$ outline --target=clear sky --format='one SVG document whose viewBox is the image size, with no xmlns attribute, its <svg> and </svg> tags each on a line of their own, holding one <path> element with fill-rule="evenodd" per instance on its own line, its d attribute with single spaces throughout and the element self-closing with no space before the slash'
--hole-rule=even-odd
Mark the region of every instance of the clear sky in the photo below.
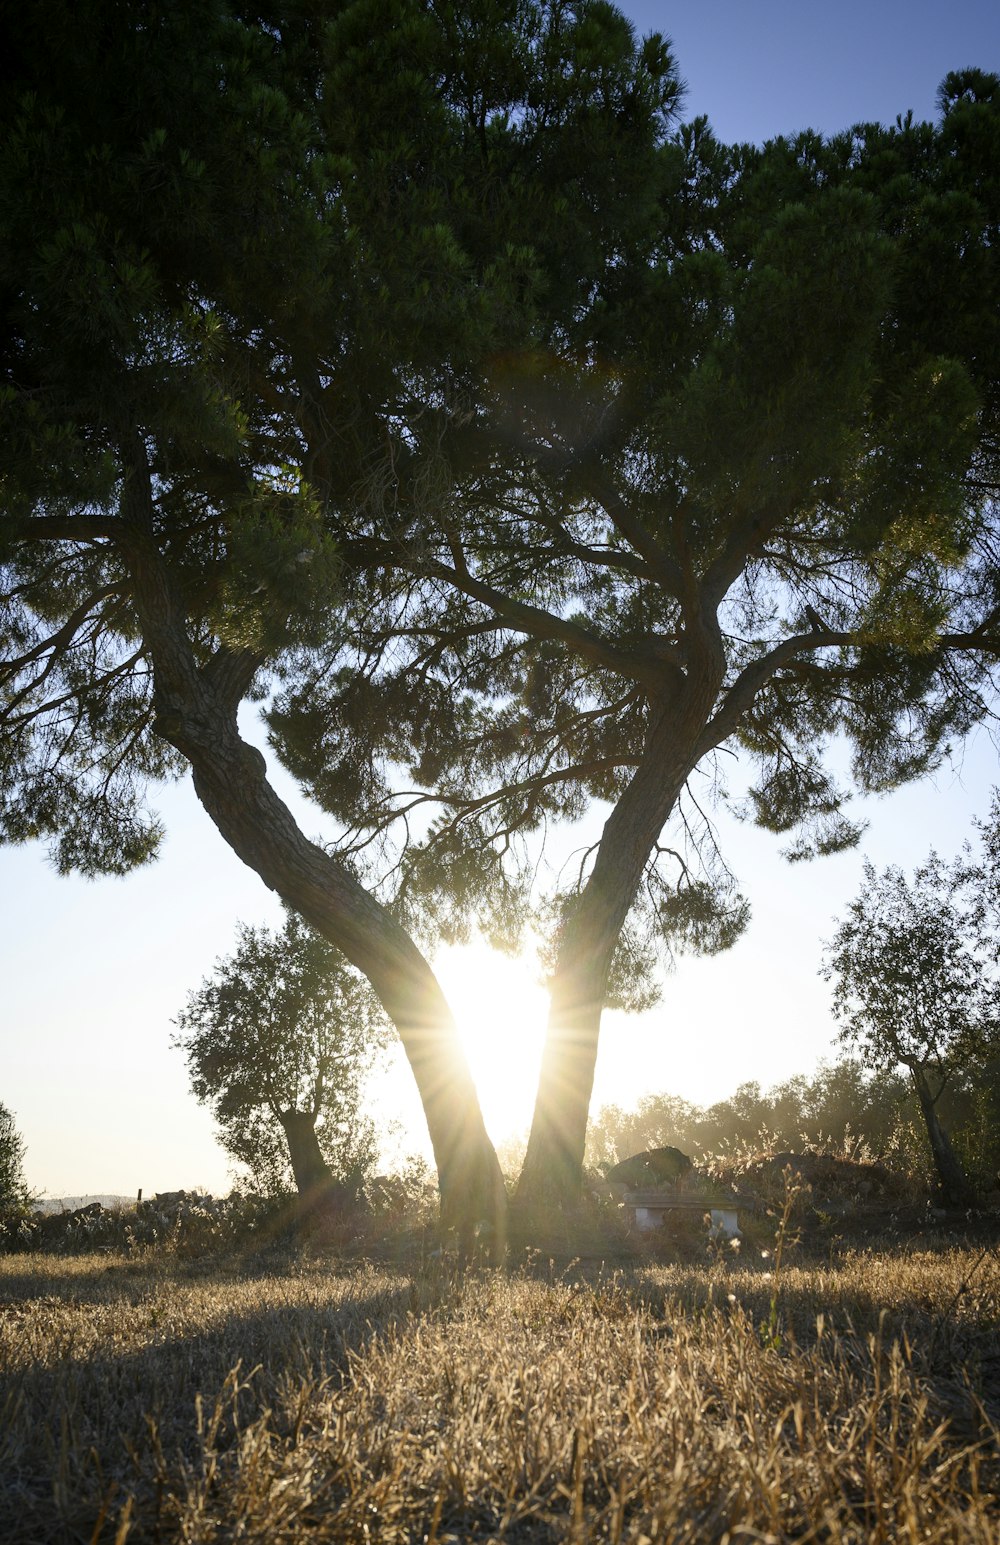
<svg viewBox="0 0 1000 1545">
<path fill-rule="evenodd" d="M 48 1195 L 227 1186 L 227 1161 L 213 1139 L 211 1119 L 188 1095 L 182 1059 L 170 1046 L 171 1018 L 218 957 L 232 949 L 236 922 L 279 923 L 279 903 L 227 849 L 185 784 L 166 790 L 157 802 L 169 829 L 163 855 L 151 868 L 123 880 L 59 879 L 38 846 L 0 851 L 0 1100 L 12 1109 L 27 1144 L 28 1182 Z M 724 850 L 755 907 L 750 932 L 728 956 L 684 963 L 667 982 L 662 1006 L 643 1017 L 607 1015 L 595 1099 L 632 1103 L 644 1092 L 667 1090 L 701 1102 L 723 1097 L 749 1077 L 767 1083 L 813 1067 L 832 1050 L 827 987 L 817 978 L 822 939 L 859 885 L 862 857 L 911 866 L 933 844 L 946 855 L 957 849 L 999 778 L 995 745 L 982 733 L 934 781 L 864 806 L 872 826 L 860 850 L 803 867 L 784 864 L 776 839 L 748 828 L 723 827 Z M 1000 5 L 957 0 L 948 5 L 921 0 L 841 0 L 837 6 L 787 0 L 702 0 L 676 5 L 634 3 L 624 7 L 642 33 L 655 28 L 671 36 L 687 88 L 684 117 L 707 114 L 723 140 L 755 140 L 809 126 L 829 134 L 860 120 L 890 121 L 906 110 L 931 118 L 937 85 L 948 70 L 974 65 L 1000 71 Z M 496 960 L 479 950 L 441 955 L 440 973 L 465 1030 L 492 1134 L 498 1141 L 528 1125 L 546 1009 L 533 963 Z M 385 1118 L 399 1121 L 402 1149 L 423 1145 L 420 1115 L 405 1067 L 384 1074 L 373 1094 Z M 308 834 L 334 836 L 321 813 L 299 806 Z"/>
</svg>

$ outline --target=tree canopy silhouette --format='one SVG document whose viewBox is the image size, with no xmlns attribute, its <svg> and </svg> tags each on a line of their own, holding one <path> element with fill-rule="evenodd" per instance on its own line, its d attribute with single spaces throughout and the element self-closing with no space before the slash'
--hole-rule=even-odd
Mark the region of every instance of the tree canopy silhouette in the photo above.
<svg viewBox="0 0 1000 1545">
<path fill-rule="evenodd" d="M 604 1 L 423 6 L 411 0 L 248 9 L 215 0 L 208 6 L 25 5 L 15 16 L 0 127 L 3 634 L 0 828 L 8 838 L 50 837 L 62 867 L 120 873 L 152 856 L 159 836 L 143 785 L 191 767 L 200 801 L 235 852 L 367 976 L 400 1033 L 423 1100 L 446 1200 L 470 1223 L 503 1211 L 500 1173 L 442 994 L 411 933 L 480 927 L 508 937 L 527 916 L 535 836 L 601 802 L 608 819 L 575 884 L 542 898 L 551 965 L 552 1020 L 520 1194 L 569 1201 L 578 1187 L 603 1003 L 643 982 L 659 944 L 721 949 L 745 926 L 747 907 L 708 841 L 692 779 L 718 778 L 722 748 L 758 770 L 745 813 L 792 840 L 792 857 L 833 850 L 857 837 L 823 747 L 845 738 L 857 787 L 882 790 L 924 771 L 991 706 L 1000 612 L 996 541 L 1000 93 L 996 78 L 971 69 L 944 82 L 940 120 L 725 148 L 701 120 L 673 132 L 679 84 L 667 45 L 644 40 Z M 240 733 L 239 707 L 279 687 L 271 734 L 291 769 L 349 830 L 335 854 L 306 839 L 267 781 L 265 759 Z"/>
<path fill-rule="evenodd" d="M 31 1197 L 24 1170 L 24 1160 L 27 1148 L 15 1121 L 14 1115 L 4 1104 L 0 1103 L 0 1214 L 13 1215 L 26 1211 Z"/>
<path fill-rule="evenodd" d="M 267 780 L 264 756 L 243 737 L 237 715 L 324 640 L 347 637 L 354 585 L 382 582 L 347 559 L 357 517 L 378 534 L 383 511 L 395 530 L 394 458 L 414 415 L 432 420 L 457 381 L 476 381 L 483 360 L 523 352 L 539 315 L 571 317 L 612 261 L 635 208 L 650 202 L 645 178 L 678 91 L 670 55 L 656 39 L 638 48 L 626 21 L 606 3 L 375 4 L 146 6 L 56 3 L 23 5 L 8 20 L 7 87 L 0 110 L 0 406 L 3 428 L 0 620 L 0 832 L 9 840 L 50 839 L 60 868 L 120 874 L 153 856 L 161 833 L 145 788 L 190 767 L 199 799 L 227 842 L 281 897 L 366 974 L 399 1032 L 423 1100 L 447 1213 L 465 1226 L 503 1211 L 501 1175 L 439 985 L 411 936 L 349 863 L 305 838 Z"/>
<path fill-rule="evenodd" d="M 863 886 L 827 946 L 823 975 L 833 982 L 833 1009 L 842 1026 L 840 1040 L 856 1051 L 865 1067 L 887 1074 L 905 1066 L 912 1081 L 944 1196 L 953 1204 L 969 1204 L 974 1193 L 940 1118 L 939 1103 L 950 1081 L 996 1050 L 1000 1020 L 1000 982 L 990 964 L 980 925 L 980 886 L 963 861 L 947 867 L 933 851 L 909 879 L 893 865 L 880 874 L 866 861 Z"/>
<path fill-rule="evenodd" d="M 973 69 L 945 80 L 938 124 L 863 125 L 827 140 L 809 132 L 759 147 L 719 145 L 703 120 L 656 138 L 645 192 L 569 317 L 538 315 L 532 347 L 483 359 L 476 374 L 453 372 L 393 424 L 380 482 L 340 535 L 343 561 L 356 580 L 348 634 L 330 641 L 285 689 L 270 718 L 284 758 L 320 801 L 353 829 L 344 846 L 361 860 L 381 848 L 392 857 L 404 902 L 457 936 L 473 922 L 499 940 L 516 935 L 532 896 L 547 946 L 553 1009 L 520 1196 L 571 1201 L 578 1188 L 603 1005 L 645 991 L 660 948 L 724 949 L 745 925 L 749 910 L 713 841 L 704 801 L 725 792 L 725 750 L 750 782 L 739 813 L 788 838 L 792 860 L 837 851 L 860 835 L 846 808 L 852 789 L 883 792 L 936 766 L 952 741 L 991 713 L 1000 630 L 995 492 L 998 484 L 1000 83 Z M 537 840 L 596 804 L 607 819 L 574 880 L 537 897 Z M 850 748 L 848 775 L 837 781 L 827 748 Z"/>
</svg>

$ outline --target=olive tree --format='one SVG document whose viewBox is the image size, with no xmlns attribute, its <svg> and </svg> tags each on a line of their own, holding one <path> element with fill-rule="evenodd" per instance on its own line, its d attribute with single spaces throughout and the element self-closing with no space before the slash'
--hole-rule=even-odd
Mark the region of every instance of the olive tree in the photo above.
<svg viewBox="0 0 1000 1545">
<path fill-rule="evenodd" d="M 385 1046 L 389 1025 L 365 981 L 334 948 L 292 912 L 280 932 L 240 925 L 236 950 L 217 964 L 177 1016 L 174 1044 L 185 1053 L 193 1093 L 213 1111 L 223 1145 L 263 1190 L 285 1190 L 289 1170 L 302 1201 L 355 1195 L 376 1154 L 374 1126 L 362 1109 L 364 1080 L 379 1046 Z"/>
<path fill-rule="evenodd" d="M 967 1070 L 1000 1036 L 1000 979 L 982 947 L 977 898 L 964 893 L 962 864 L 949 868 L 933 852 L 908 881 L 901 868 L 890 866 L 880 874 L 866 861 L 862 888 L 827 946 L 822 974 L 833 983 L 833 1012 L 841 1026 L 840 1041 L 854 1050 L 866 1067 L 888 1075 L 903 1066 L 912 1080 L 943 1194 L 953 1204 L 968 1204 L 972 1190 L 939 1115 L 939 1102 L 950 1081 Z"/>
<path fill-rule="evenodd" d="M 25 1143 L 16 1125 L 13 1113 L 0 1102 L 0 1213 L 26 1207 L 30 1197 L 24 1170 Z"/>
</svg>

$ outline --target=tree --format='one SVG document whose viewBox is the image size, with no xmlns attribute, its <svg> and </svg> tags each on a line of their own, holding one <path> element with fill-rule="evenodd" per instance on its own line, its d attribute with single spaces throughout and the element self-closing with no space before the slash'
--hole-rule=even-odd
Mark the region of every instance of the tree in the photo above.
<svg viewBox="0 0 1000 1545">
<path fill-rule="evenodd" d="M 339 953 L 291 912 L 280 934 L 241 925 L 234 954 L 216 963 L 214 972 L 190 997 L 175 1021 L 180 1032 L 174 1042 L 185 1054 L 194 1095 L 213 1110 L 224 1147 L 251 1172 L 255 1183 L 267 1191 L 286 1189 L 289 1169 L 304 1203 L 350 1197 L 374 1158 L 374 1128 L 361 1112 L 362 1080 L 387 1029 L 362 978 L 348 967 Z"/>
<path fill-rule="evenodd" d="M 824 740 L 847 737 L 858 787 L 881 790 L 927 769 L 990 706 L 999 617 L 993 508 L 998 432 L 998 82 L 973 70 L 945 82 L 941 121 L 725 148 L 698 122 L 671 136 L 678 82 L 669 50 L 600 2 L 458 7 L 360 1 L 344 7 L 130 9 L 26 7 L 4 119 L 5 479 L 10 582 L 7 834 L 55 833 L 65 863 L 101 867 L 139 861 L 156 840 L 138 816 L 128 777 L 192 767 L 199 796 L 231 846 L 368 976 L 400 1031 L 423 1098 L 445 1192 L 462 1193 L 466 1219 L 501 1208 L 498 1170 L 439 990 L 411 935 L 471 926 L 508 938 L 524 916 L 536 834 L 602 800 L 609 817 L 574 886 L 549 895 L 552 1019 L 520 1195 L 572 1201 L 579 1181 L 603 1003 L 644 979 L 659 942 L 720 949 L 744 926 L 748 911 L 704 831 L 694 776 L 718 779 L 720 748 L 739 749 L 761 772 L 747 814 L 777 831 L 797 831 L 793 855 L 828 851 L 858 836 L 821 754 Z M 237 706 L 282 678 L 271 734 L 291 768 L 351 830 L 335 855 L 304 841 L 238 730 Z M 338 563 L 343 604 L 333 616 L 329 575 Z"/>
<path fill-rule="evenodd" d="M 722 147 L 701 121 L 657 138 L 645 181 L 651 195 L 604 253 L 570 318 L 539 317 L 533 348 L 490 360 L 393 425 L 391 509 L 377 528 L 361 518 L 341 536 L 345 565 L 359 577 L 349 636 L 328 643 L 287 685 L 270 721 L 285 760 L 326 808 L 354 826 L 353 852 L 395 843 L 403 901 L 457 934 L 473 923 L 498 941 L 515 934 L 537 871 L 539 838 L 597 803 L 608 812 L 601 836 L 580 862 L 577 880 L 541 897 L 553 1006 L 519 1199 L 570 1202 L 577 1196 L 603 1006 L 647 985 L 660 948 L 724 949 L 747 923 L 748 908 L 716 847 L 704 800 L 727 795 L 721 751 L 735 752 L 755 779 L 737 810 L 776 833 L 792 833 L 793 860 L 856 843 L 861 829 L 845 808 L 852 788 L 883 792 L 936 766 L 952 740 L 990 712 L 1000 635 L 1000 555 L 994 498 L 1000 478 L 1000 244 L 1000 83 L 972 70 L 944 82 L 939 124 L 865 125 L 826 141 L 808 133 L 759 147 Z M 838 783 L 823 753 L 830 742 L 851 747 L 851 779 Z"/>
<path fill-rule="evenodd" d="M 632 1156 L 654 1148 L 675 1146 L 686 1153 L 698 1145 L 697 1126 L 703 1112 L 686 1100 L 669 1094 L 649 1094 L 641 1097 L 635 1110 L 625 1110 L 614 1104 L 603 1106 L 589 1124 L 586 1158 L 589 1165 L 605 1170 Z"/>
<path fill-rule="evenodd" d="M 450 253 L 433 248 L 432 209 L 410 196 L 403 165 L 414 148 L 379 135 L 385 83 L 371 70 L 367 98 L 356 74 L 348 97 L 339 78 L 352 57 L 352 16 L 271 8 L 266 19 L 223 3 L 150 12 L 146 5 L 23 7 L 9 27 L 11 80 L 2 115 L 0 296 L 4 426 L 2 831 L 10 840 L 51 836 L 60 868 L 121 873 L 153 856 L 161 830 L 144 805 L 145 784 L 192 768 L 201 803 L 238 854 L 367 973 L 397 1026 L 423 1098 L 450 1222 L 496 1214 L 503 1186 L 448 1010 L 429 965 L 404 931 L 347 868 L 302 834 L 266 779 L 263 757 L 240 734 L 238 706 L 266 689 L 266 674 L 331 617 L 336 562 L 313 469 L 338 446 L 341 476 L 356 470 L 339 436 L 371 393 L 377 402 L 399 361 L 420 352 L 390 259 L 373 274 L 351 219 L 384 212 L 384 219 L 423 251 L 434 300 L 449 283 Z M 323 355 L 307 354 L 310 375 L 283 400 L 303 338 L 323 340 Z M 430 87 L 412 109 L 434 144 L 437 103 Z M 388 356 L 368 348 L 367 324 L 396 344 Z M 295 405 L 312 404 L 312 431 L 300 436 Z"/>
<path fill-rule="evenodd" d="M 859 1142 L 878 1159 L 898 1150 L 904 1132 L 909 1131 L 912 1100 L 912 1081 L 903 1073 L 890 1077 L 883 1072 L 874 1077 L 856 1057 L 842 1055 L 835 1062 L 822 1064 L 806 1086 L 806 1097 L 797 1132 L 806 1132 L 814 1141 L 824 1141 L 848 1152 Z"/>
<path fill-rule="evenodd" d="M 889 1074 L 902 1065 L 908 1070 L 920 1108 L 942 1190 L 948 1201 L 961 1206 L 973 1200 L 971 1187 L 939 1117 L 939 1101 L 950 1081 L 995 1044 L 1000 1026 L 1000 981 L 984 960 L 976 924 L 977 900 L 963 897 L 961 868 L 948 869 L 933 852 L 908 881 L 899 867 L 891 866 L 880 874 L 866 861 L 862 889 L 827 947 L 822 975 L 833 982 L 833 1013 L 841 1024 L 840 1041 L 856 1049 L 865 1067 Z"/>
<path fill-rule="evenodd" d="M 14 1116 L 6 1106 L 0 1103 L 0 1211 L 5 1212 L 19 1211 L 25 1208 L 30 1200 L 23 1162 L 27 1147 L 15 1124 Z"/>
<path fill-rule="evenodd" d="M 570 315 L 606 258 L 619 207 L 642 198 L 643 151 L 677 92 L 671 61 L 660 46 L 637 51 L 630 30 L 605 3 L 425 5 L 416 0 L 247 8 L 232 2 L 158 8 L 126 3 L 25 5 L 8 21 L 8 88 L 0 114 L 0 405 L 4 426 L 0 828 L 6 839 L 51 838 L 61 868 L 121 873 L 153 856 L 161 831 L 144 804 L 145 784 L 191 769 L 199 799 L 226 841 L 279 895 L 366 975 L 400 1035 L 424 1104 L 447 1216 L 470 1229 L 477 1218 L 500 1219 L 506 1195 L 446 1002 L 414 939 L 375 894 L 378 878 L 306 839 L 268 781 L 263 755 L 240 732 L 238 708 L 265 695 L 306 648 L 349 627 L 341 602 L 358 583 L 341 550 L 346 515 L 393 529 L 395 435 L 414 402 L 433 420 L 443 387 L 523 342 L 538 306 Z"/>
<path fill-rule="evenodd" d="M 754 1150 L 769 1147 L 793 1150 L 804 1142 L 849 1152 L 859 1143 L 878 1158 L 897 1150 L 901 1131 L 907 1123 L 913 1083 L 903 1076 L 875 1075 L 856 1057 L 842 1056 L 834 1063 L 822 1063 L 812 1079 L 798 1074 L 765 1091 L 755 1082 L 741 1084 L 731 1096 L 704 1108 L 669 1094 L 644 1095 L 632 1112 L 613 1105 L 602 1107 L 588 1126 L 588 1164 L 606 1167 L 632 1154 L 664 1145 L 669 1139 L 685 1152 L 711 1157 L 735 1148 Z"/>
</svg>

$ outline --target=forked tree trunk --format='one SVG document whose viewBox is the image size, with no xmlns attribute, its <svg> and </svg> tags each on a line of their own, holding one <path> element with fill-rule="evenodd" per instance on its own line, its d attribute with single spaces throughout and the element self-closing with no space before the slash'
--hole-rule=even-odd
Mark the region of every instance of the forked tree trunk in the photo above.
<svg viewBox="0 0 1000 1545">
<path fill-rule="evenodd" d="M 572 1206 L 579 1199 L 588 1119 L 609 972 L 621 931 L 639 888 L 646 864 L 691 768 L 691 740 L 686 738 L 684 718 L 666 707 L 651 730 L 639 766 L 604 827 L 593 870 L 576 906 L 567 917 L 551 984 L 550 1014 L 539 1084 L 527 1149 L 515 1199 L 519 1208 Z"/>
<path fill-rule="evenodd" d="M 974 1206 L 975 1195 L 963 1168 L 954 1151 L 949 1136 L 941 1124 L 936 1107 L 936 1099 L 932 1094 L 925 1072 L 919 1064 L 912 1064 L 910 1069 L 929 1139 L 933 1159 L 945 1200 L 951 1205 L 958 1207 Z"/>
</svg>

